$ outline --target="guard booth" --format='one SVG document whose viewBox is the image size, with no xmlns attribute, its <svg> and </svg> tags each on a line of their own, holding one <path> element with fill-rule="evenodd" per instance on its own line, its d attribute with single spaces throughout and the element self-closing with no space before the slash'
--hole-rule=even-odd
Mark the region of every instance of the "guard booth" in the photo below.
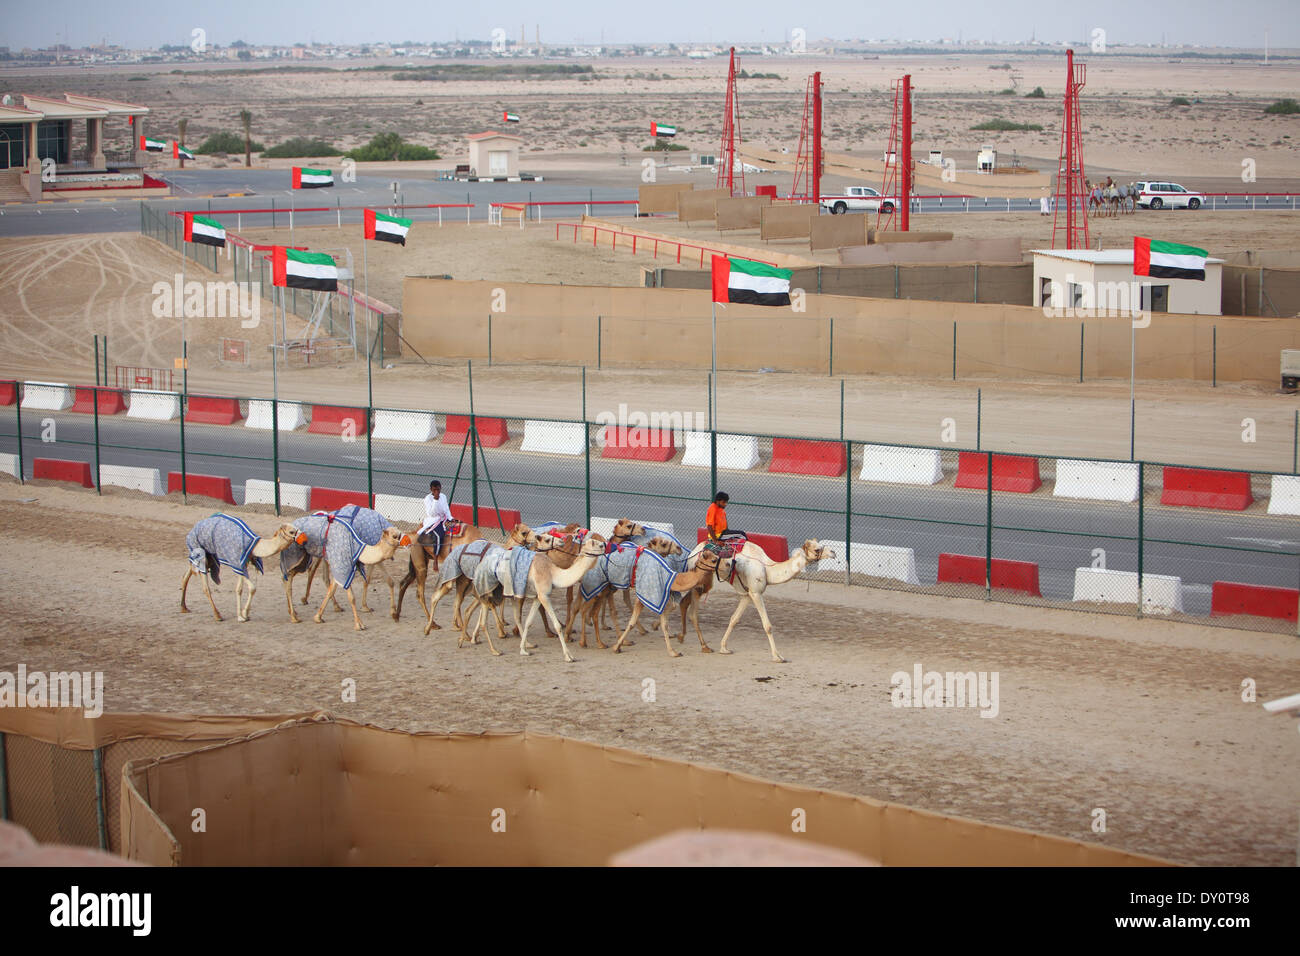
<svg viewBox="0 0 1300 956">
<path fill-rule="evenodd" d="M 512 134 L 490 131 L 468 135 L 470 177 L 481 179 L 518 180 L 520 176 L 519 167 L 519 155 L 524 139 Z"/>
</svg>

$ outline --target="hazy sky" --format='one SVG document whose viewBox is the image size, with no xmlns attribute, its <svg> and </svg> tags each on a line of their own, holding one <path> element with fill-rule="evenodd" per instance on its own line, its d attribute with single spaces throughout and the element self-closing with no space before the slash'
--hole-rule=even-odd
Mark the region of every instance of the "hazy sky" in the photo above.
<svg viewBox="0 0 1300 956">
<path fill-rule="evenodd" d="M 1078 42 L 1091 36 L 1094 28 L 1103 28 L 1110 43 L 1146 42 L 1180 44 L 1261 48 L 1268 30 L 1270 48 L 1300 47 L 1300 2 L 1287 0 L 1085 0 L 1077 5 L 1039 0 L 929 0 L 900 4 L 854 0 L 827 0 L 810 6 L 774 0 L 706 4 L 676 0 L 645 2 L 502 0 L 488 4 L 434 4 L 417 0 L 223 0 L 190 8 L 171 0 L 133 0 L 125 5 L 92 0 L 62 0 L 58 2 L 6 4 L 0 43 L 13 48 L 50 46 L 61 41 L 77 47 L 104 40 L 132 48 L 190 44 L 194 27 L 204 28 L 209 43 L 226 45 L 239 38 L 251 43 L 414 41 L 490 38 L 493 28 L 501 27 L 515 41 L 523 25 L 530 43 L 539 25 L 543 43 L 715 42 L 785 42 L 794 26 L 804 28 L 809 41 L 884 38 L 933 40 L 945 37 L 1002 42 L 1036 39 Z"/>
</svg>

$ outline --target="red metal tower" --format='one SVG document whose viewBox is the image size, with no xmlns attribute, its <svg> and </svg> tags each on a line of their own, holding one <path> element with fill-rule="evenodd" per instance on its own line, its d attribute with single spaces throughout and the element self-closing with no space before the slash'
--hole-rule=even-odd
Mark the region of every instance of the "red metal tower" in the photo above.
<svg viewBox="0 0 1300 956">
<path fill-rule="evenodd" d="M 1087 203 L 1081 134 L 1080 91 L 1085 84 L 1086 69 L 1084 63 L 1074 64 L 1072 49 L 1067 51 L 1067 80 L 1064 98 L 1064 110 L 1054 209 L 1052 248 L 1058 247 L 1058 233 L 1063 233 L 1063 249 L 1087 249 L 1090 244 Z"/>
<path fill-rule="evenodd" d="M 912 132 L 910 73 L 893 82 L 894 104 L 889 141 L 882 183 L 881 195 L 893 199 L 893 211 L 885 212 L 883 203 L 878 211 L 877 230 L 893 228 L 908 232 L 910 225 L 910 198 L 912 190 L 912 161 L 911 156 Z"/>
<path fill-rule="evenodd" d="M 718 188 L 727 188 L 730 194 L 734 195 L 735 174 L 737 165 L 740 161 L 737 150 L 740 144 L 739 115 L 736 92 L 735 50 L 733 46 L 730 50 L 730 59 L 727 83 L 722 139 L 720 151 L 717 184 Z M 739 169 L 742 194 L 745 192 L 743 166 Z"/>
<path fill-rule="evenodd" d="M 820 202 L 820 180 L 823 167 L 821 144 L 821 101 L 822 87 L 819 71 L 808 78 L 799 145 L 791 191 L 791 199 L 796 197 L 816 203 Z"/>
</svg>

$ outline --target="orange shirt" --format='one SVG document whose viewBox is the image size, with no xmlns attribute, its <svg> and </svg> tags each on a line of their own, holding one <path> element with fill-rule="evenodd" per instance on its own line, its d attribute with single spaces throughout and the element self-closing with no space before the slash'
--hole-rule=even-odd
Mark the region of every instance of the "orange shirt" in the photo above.
<svg viewBox="0 0 1300 956">
<path fill-rule="evenodd" d="M 725 509 L 715 502 L 709 506 L 706 518 L 706 525 L 710 532 L 712 537 L 717 538 L 727 529 L 727 522 Z"/>
</svg>

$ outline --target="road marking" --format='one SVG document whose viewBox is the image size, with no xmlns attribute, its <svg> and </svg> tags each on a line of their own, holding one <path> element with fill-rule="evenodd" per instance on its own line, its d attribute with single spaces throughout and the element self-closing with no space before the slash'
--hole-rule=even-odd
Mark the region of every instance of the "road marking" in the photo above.
<svg viewBox="0 0 1300 956">
<path fill-rule="evenodd" d="M 1270 539 L 1250 537 L 1229 537 L 1228 540 L 1233 540 L 1257 544 L 1267 545 L 1280 548 L 1284 547 L 1297 546 L 1298 542 L 1281 539 Z"/>
</svg>

